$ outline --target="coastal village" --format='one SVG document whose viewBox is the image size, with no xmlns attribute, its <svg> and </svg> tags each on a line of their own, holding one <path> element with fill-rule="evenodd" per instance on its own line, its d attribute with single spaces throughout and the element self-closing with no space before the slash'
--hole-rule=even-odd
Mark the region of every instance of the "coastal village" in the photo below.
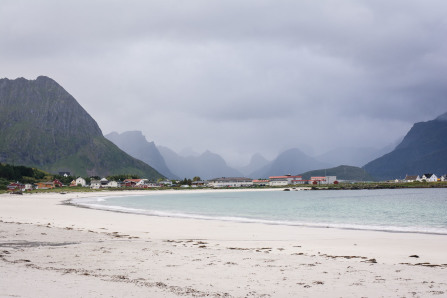
<svg viewBox="0 0 447 298">
<path fill-rule="evenodd" d="M 27 191 L 35 189 L 51 189 L 64 186 L 77 187 L 88 187 L 92 189 L 121 188 L 131 188 L 142 189 L 166 187 L 196 188 L 198 187 L 221 188 L 248 187 L 268 187 L 310 184 L 310 185 L 323 184 L 339 184 L 335 176 L 312 177 L 308 180 L 302 179 L 302 176 L 285 175 L 281 176 L 272 176 L 267 179 L 254 179 L 243 177 L 224 177 L 207 180 L 200 180 L 192 181 L 191 185 L 187 184 L 178 184 L 182 181 L 163 180 L 153 181 L 146 179 L 126 179 L 122 181 L 108 180 L 107 178 L 97 179 L 91 179 L 89 184 L 85 178 L 79 177 L 74 180 L 68 185 L 64 185 L 57 179 L 46 182 L 40 182 L 33 184 L 24 184 L 19 182 L 15 182 L 8 185 L 8 191 Z M 69 173 L 64 174 L 69 176 Z"/>
<path fill-rule="evenodd" d="M 7 190 L 11 192 L 23 192 L 38 189 L 52 189 L 66 186 L 73 187 L 82 187 L 94 189 L 125 188 L 144 189 L 168 187 L 193 188 L 232 188 L 267 187 L 282 187 L 302 185 L 314 186 L 319 185 L 336 185 L 343 181 L 339 181 L 336 176 L 319 176 L 311 177 L 307 180 L 300 175 L 271 176 L 267 179 L 254 179 L 243 177 L 224 177 L 207 180 L 197 180 L 191 181 L 191 184 L 179 184 L 181 181 L 166 180 L 152 181 L 148 179 L 126 179 L 122 181 L 108 180 L 107 178 L 97 179 L 91 179 L 89 184 L 86 179 L 79 177 L 71 181 L 70 185 L 64 185 L 60 180 L 56 179 L 52 181 L 32 183 L 22 183 L 18 181 L 11 183 L 7 186 Z M 402 180 L 397 179 L 388 181 L 390 183 L 436 182 L 442 182 L 447 181 L 447 175 L 438 176 L 430 173 L 419 175 L 408 175 Z M 67 177 L 71 173 L 62 173 Z"/>
<path fill-rule="evenodd" d="M 0 297 L 45 298 L 73 297 L 194 298 L 200 297 L 293 298 L 351 297 L 425 298 L 447 297 L 447 24 L 447 1 L 137 1 L 28 1 L 4 0 L 0 2 L 1 45 L 0 110 Z"/>
</svg>

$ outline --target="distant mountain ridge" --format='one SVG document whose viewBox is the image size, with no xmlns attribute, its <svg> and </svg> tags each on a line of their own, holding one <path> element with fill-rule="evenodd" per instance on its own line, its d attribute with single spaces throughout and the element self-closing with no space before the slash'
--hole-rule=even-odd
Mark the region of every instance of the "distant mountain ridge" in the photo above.
<svg viewBox="0 0 447 298">
<path fill-rule="evenodd" d="M 249 175 L 254 172 L 261 169 L 269 163 L 270 162 L 261 155 L 262 154 L 256 153 L 251 158 L 248 164 L 248 165 L 242 167 L 236 168 L 239 171 L 245 176 Z"/>
<path fill-rule="evenodd" d="M 202 179 L 211 179 L 221 177 L 238 177 L 243 175 L 240 172 L 228 166 L 225 161 L 220 155 L 207 151 L 198 156 L 181 156 L 169 148 L 162 146 L 157 146 L 168 167 L 175 175 L 181 178 L 192 178 L 198 175 Z"/>
<path fill-rule="evenodd" d="M 255 178 L 267 178 L 271 176 L 288 174 L 292 174 L 292 175 L 305 172 L 311 170 L 325 168 L 329 165 L 327 163 L 321 162 L 307 155 L 300 150 L 296 148 L 291 149 L 287 150 L 278 155 L 278 157 L 260 169 L 250 174 L 250 177 Z"/>
<path fill-rule="evenodd" d="M 375 177 L 385 180 L 387 179 L 404 178 L 406 174 L 411 175 L 415 175 L 427 173 L 434 173 L 441 176 L 447 172 L 447 112 L 430 121 L 415 123 L 399 145 L 391 152 L 381 157 L 370 162 L 364 166 L 365 170 Z"/>
<path fill-rule="evenodd" d="M 143 135 L 141 131 L 128 131 L 120 134 L 115 132 L 110 133 L 104 136 L 116 145 L 122 150 L 133 157 L 141 160 L 152 167 L 165 176 L 171 179 L 177 179 L 179 178 L 170 171 L 166 164 L 164 159 L 160 153 L 154 142 L 148 142 L 144 135 Z"/>
<path fill-rule="evenodd" d="M 353 181 L 374 181 L 375 179 L 368 173 L 363 169 L 358 167 L 343 165 L 332 168 L 315 170 L 306 172 L 301 174 L 304 180 L 309 180 L 313 176 L 336 176 L 338 181 L 342 180 Z"/>
<path fill-rule="evenodd" d="M 105 138 L 96 122 L 79 104 L 71 95 L 52 79 L 40 75 L 36 80 L 28 80 L 20 78 L 14 80 L 0 79 L 0 161 L 20 165 L 38 167 L 46 171 L 55 173 L 62 169 L 76 175 L 88 176 L 92 175 L 105 176 L 113 174 L 135 174 L 150 178 L 162 177 L 162 175 L 143 162 L 131 157 Z"/>
<path fill-rule="evenodd" d="M 367 163 L 385 154 L 391 152 L 395 148 L 397 144 L 392 144 L 380 149 L 375 148 L 371 147 L 339 147 L 331 150 L 323 154 L 321 154 L 315 157 L 318 160 L 329 164 L 332 166 L 345 165 L 349 165 L 359 167 L 363 166 Z"/>
</svg>

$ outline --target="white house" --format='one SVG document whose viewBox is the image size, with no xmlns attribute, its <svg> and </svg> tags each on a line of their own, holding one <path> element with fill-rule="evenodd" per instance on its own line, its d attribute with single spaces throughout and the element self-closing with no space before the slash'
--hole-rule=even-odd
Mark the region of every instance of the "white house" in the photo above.
<svg viewBox="0 0 447 298">
<path fill-rule="evenodd" d="M 406 182 L 412 182 L 419 181 L 420 183 L 421 179 L 419 175 L 406 175 L 405 179 L 403 180 Z"/>
<path fill-rule="evenodd" d="M 429 182 L 437 182 L 438 180 L 437 176 L 435 174 L 431 174 L 432 173 L 428 174 L 424 174 L 421 179 L 424 181 Z"/>
<path fill-rule="evenodd" d="M 108 181 L 107 186 L 107 187 L 111 187 L 115 188 L 120 187 L 117 181 Z"/>
<path fill-rule="evenodd" d="M 440 177 L 440 181 L 447 181 L 447 175 L 444 175 Z"/>
<path fill-rule="evenodd" d="M 304 180 L 302 180 L 302 176 L 295 176 L 289 175 L 285 175 L 283 176 L 271 176 L 269 177 L 270 183 L 269 181 L 269 186 L 282 186 L 298 184 L 303 184 L 304 182 Z"/>
<path fill-rule="evenodd" d="M 143 188 L 147 188 L 156 187 L 160 187 L 158 186 L 160 185 L 155 182 L 151 181 L 148 179 L 141 179 L 137 180 L 139 181 L 135 180 L 135 185 L 132 187 Z"/>
<path fill-rule="evenodd" d="M 271 182 L 267 179 L 255 179 L 252 181 L 254 186 L 264 186 L 269 185 L 269 182 Z"/>
<path fill-rule="evenodd" d="M 102 178 L 100 181 L 101 185 L 101 187 L 107 187 L 109 182 L 106 178 Z"/>
<path fill-rule="evenodd" d="M 90 187 L 94 189 L 105 188 L 114 187 L 118 187 L 120 186 L 118 182 L 114 181 L 110 181 L 105 178 L 100 179 L 102 180 L 91 180 Z"/>
<path fill-rule="evenodd" d="M 147 179 L 138 179 L 140 180 L 136 182 L 135 187 L 143 187 L 150 181 Z"/>
<path fill-rule="evenodd" d="M 27 191 L 33 190 L 34 188 L 33 184 L 30 184 L 28 183 L 24 185 L 24 190 Z"/>
<path fill-rule="evenodd" d="M 170 187 L 171 185 L 172 187 L 172 181 L 168 180 L 164 180 L 157 182 L 161 185 Z"/>
<path fill-rule="evenodd" d="M 101 186 L 101 181 L 99 180 L 91 180 L 90 184 L 90 188 L 95 189 L 99 189 Z"/>
<path fill-rule="evenodd" d="M 83 187 L 87 186 L 86 185 L 86 180 L 84 178 L 80 177 L 78 177 L 75 181 L 75 185 L 77 186 L 79 185 Z"/>
<path fill-rule="evenodd" d="M 253 186 L 253 180 L 249 178 L 241 177 L 221 177 L 223 178 L 218 178 L 212 179 L 208 181 L 208 186 L 216 188 L 227 187 L 246 187 Z"/>
</svg>

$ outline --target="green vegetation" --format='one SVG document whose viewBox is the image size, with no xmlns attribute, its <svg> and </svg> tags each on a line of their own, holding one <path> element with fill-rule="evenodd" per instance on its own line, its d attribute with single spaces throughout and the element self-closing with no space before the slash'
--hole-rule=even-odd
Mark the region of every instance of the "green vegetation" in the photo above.
<svg viewBox="0 0 447 298">
<path fill-rule="evenodd" d="M 54 175 L 53 174 L 51 181 L 53 181 L 55 179 L 59 180 L 63 185 L 70 185 L 71 182 L 77 178 L 78 177 L 70 176 Z"/>
<path fill-rule="evenodd" d="M 123 181 L 127 179 L 138 179 L 143 178 L 137 175 L 123 174 L 119 174 L 121 175 L 115 175 L 107 176 L 106 179 L 108 179 L 110 181 Z"/>
<path fill-rule="evenodd" d="M 7 180 L 3 178 L 0 178 L 0 191 L 2 191 L 3 189 L 3 191 L 7 189 L 7 185 L 8 186 L 10 182 Z"/>
<path fill-rule="evenodd" d="M 24 183 L 33 183 L 47 179 L 48 180 L 51 176 L 51 175 L 43 171 L 34 168 L 23 166 L 17 166 L 6 164 L 0 163 L 0 189 L 5 190 L 7 186 L 10 182 L 14 181 L 18 181 Z"/>
<path fill-rule="evenodd" d="M 185 178 L 184 179 L 179 181 L 179 185 L 187 185 L 191 186 L 193 181 L 193 180 Z"/>
<path fill-rule="evenodd" d="M 0 163 L 0 178 L 3 178 L 7 180 L 21 180 L 25 177 L 31 178 L 34 179 L 40 179 L 44 178 L 48 174 L 44 172 L 37 169 L 23 166 L 15 166 L 7 164 Z"/>
<path fill-rule="evenodd" d="M 0 161 L 12 164 L 17 164 L 39 168 L 51 173 L 56 173 L 60 171 L 68 171 L 78 176 L 88 176 L 97 175 L 101 177 L 126 173 L 152 179 L 164 177 L 151 167 L 143 162 L 131 157 L 105 138 L 96 122 L 77 102 L 74 98 L 52 79 L 45 77 L 39 77 L 35 80 L 27 80 L 22 78 L 14 80 L 0 79 L 0 105 L 2 109 L 0 116 Z"/>
<path fill-rule="evenodd" d="M 91 175 L 104 177 L 122 175 L 129 177 L 142 177 L 150 179 L 155 179 L 163 177 L 161 174 L 143 162 L 132 157 L 126 154 L 115 145 L 103 137 L 99 136 L 93 138 L 93 142 L 87 144 L 74 153 L 58 160 L 46 166 L 51 172 L 56 172 L 62 168 L 68 168 L 73 173 L 83 176 L 91 176 Z"/>
</svg>

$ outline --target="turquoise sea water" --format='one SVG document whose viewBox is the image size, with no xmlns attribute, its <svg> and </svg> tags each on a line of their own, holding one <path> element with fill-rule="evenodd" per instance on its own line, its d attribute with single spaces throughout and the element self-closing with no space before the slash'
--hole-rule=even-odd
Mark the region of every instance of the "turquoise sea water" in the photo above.
<svg viewBox="0 0 447 298">
<path fill-rule="evenodd" d="M 156 192 L 145 195 L 129 196 L 103 197 L 73 200 L 74 204 L 99 209 L 157 216 L 208 219 L 243 222 L 255 222 L 269 224 L 288 225 L 386 231 L 395 232 L 411 232 L 422 233 L 447 234 L 447 189 L 395 189 L 391 190 L 332 190 L 310 191 L 279 191 L 228 192 L 224 191 L 196 193 L 189 192 L 170 193 Z"/>
</svg>

